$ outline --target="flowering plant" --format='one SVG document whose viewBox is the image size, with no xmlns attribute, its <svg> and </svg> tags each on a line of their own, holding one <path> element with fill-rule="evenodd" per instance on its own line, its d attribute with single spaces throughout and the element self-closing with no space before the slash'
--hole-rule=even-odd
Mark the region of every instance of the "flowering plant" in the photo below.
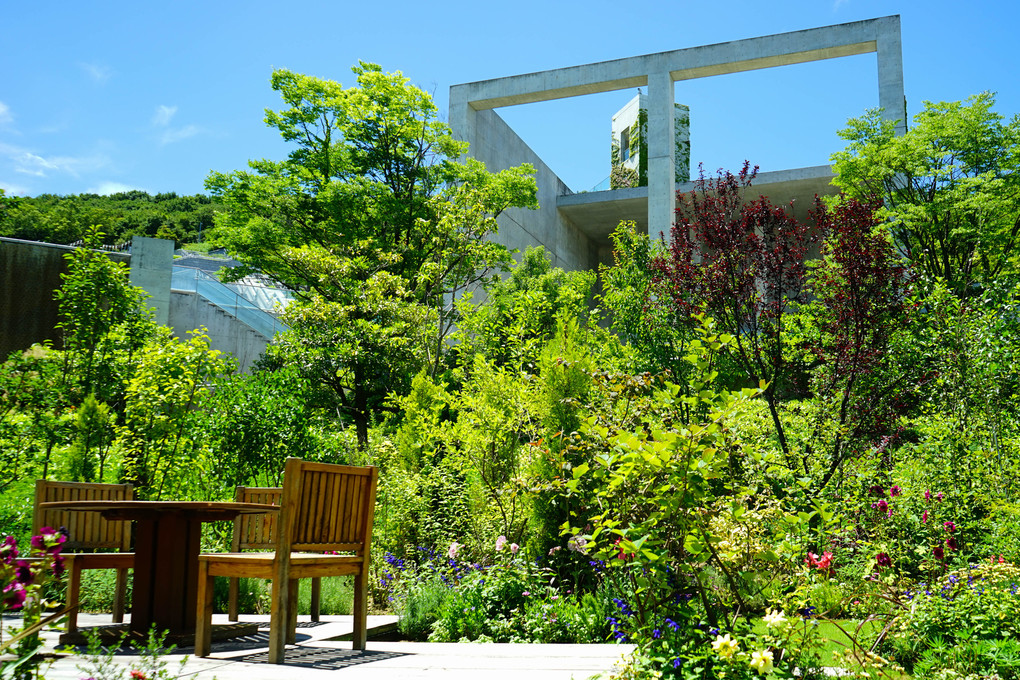
<svg viewBox="0 0 1020 680">
<path fill-rule="evenodd" d="M 8 673 L 26 674 L 39 665 L 38 651 L 41 646 L 37 633 L 52 621 L 66 613 L 67 607 L 43 619 L 41 613 L 46 605 L 40 595 L 42 588 L 50 581 L 63 575 L 64 567 L 63 558 L 60 553 L 66 538 L 65 532 L 44 526 L 36 536 L 32 537 L 28 554 L 24 555 L 19 551 L 16 540 L 7 535 L 0 544 L 0 612 L 11 611 L 23 611 L 22 628 L 8 639 L 4 639 L 2 625 L 0 623 L 0 654 L 14 650 L 14 659 L 0 661 L 0 676 L 6 677 Z"/>
</svg>

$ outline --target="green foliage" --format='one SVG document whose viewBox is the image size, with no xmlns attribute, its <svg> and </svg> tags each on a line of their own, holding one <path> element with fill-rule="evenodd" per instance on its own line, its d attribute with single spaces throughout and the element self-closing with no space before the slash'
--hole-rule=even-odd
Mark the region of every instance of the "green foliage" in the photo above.
<svg viewBox="0 0 1020 680">
<path fill-rule="evenodd" d="M 527 165 L 490 174 L 478 160 L 456 161 L 467 150 L 438 119 L 436 107 L 428 93 L 411 85 L 401 73 L 386 74 L 379 66 L 362 62 L 353 68 L 358 85 L 347 88 L 338 83 L 282 70 L 273 72 L 272 85 L 288 108 L 266 112 L 266 123 L 296 146 L 285 161 L 251 161 L 249 171 L 210 174 L 206 186 L 225 203 L 226 210 L 218 216 L 215 238 L 246 265 L 231 272 L 235 277 L 259 270 L 294 290 L 301 300 L 288 311 L 289 349 L 280 358 L 303 367 L 308 379 L 329 388 L 341 413 L 356 425 L 360 449 L 368 447 L 368 428 L 391 392 L 406 393 L 411 377 L 424 367 L 434 376 L 443 364 L 444 340 L 458 317 L 451 301 L 509 263 L 509 252 L 486 237 L 496 231 L 495 216 L 508 207 L 535 207 L 536 188 Z"/>
<path fill-rule="evenodd" d="M 107 244 L 121 244 L 136 235 L 175 240 L 178 246 L 187 241 L 201 241 L 204 230 L 212 227 L 214 214 L 220 206 L 207 195 L 179 196 L 173 192 L 153 195 L 137 190 L 104 196 L 93 194 L 60 196 L 45 194 L 34 197 L 5 197 L 0 212 L 0 236 L 52 243 L 69 244 L 85 238 L 93 225 L 99 225 L 105 234 L 103 242 Z"/>
<path fill-rule="evenodd" d="M 991 110 L 995 103 L 994 93 L 985 92 L 968 98 L 966 102 L 924 102 L 924 109 L 914 117 L 914 124 L 904 135 L 896 136 L 893 122 L 883 120 L 881 111 L 873 110 L 861 118 L 851 119 L 839 135 L 849 143 L 846 149 L 833 155 L 834 183 L 850 196 L 886 200 L 879 217 L 890 220 L 890 231 L 903 255 L 929 277 L 944 279 L 953 291 L 963 292 L 973 284 L 987 285 L 1003 274 L 1016 274 L 1016 243 L 1020 230 L 1020 115 L 1004 122 L 1002 116 Z"/>
<path fill-rule="evenodd" d="M 1020 579 L 1020 569 L 1009 563 L 996 563 L 965 568 L 951 573 L 918 592 L 897 620 L 895 630 L 888 643 L 897 661 L 920 678 L 939 677 L 938 671 L 952 670 L 965 674 L 998 672 L 1001 678 L 1020 678 L 1020 648 L 1017 644 L 1020 600 L 1017 590 Z"/>
<path fill-rule="evenodd" d="M 124 477 L 135 486 L 136 497 L 157 500 L 163 497 L 179 497 L 189 488 L 200 496 L 208 492 L 210 488 L 198 482 L 202 475 L 196 464 L 200 455 L 188 425 L 195 419 L 196 409 L 207 394 L 209 381 L 233 368 L 231 362 L 219 356 L 219 351 L 209 349 L 207 336 L 193 331 L 191 339 L 180 341 L 171 337 L 169 329 L 161 328 L 159 339 L 146 345 L 139 353 L 137 369 L 127 382 L 126 389 L 127 404 L 122 424 L 118 427 L 119 441 L 124 453 Z"/>
<path fill-rule="evenodd" d="M 652 261 L 663 255 L 663 243 L 638 232 L 636 222 L 626 221 L 620 223 L 611 235 L 614 262 L 612 266 L 600 265 L 599 272 L 602 284 L 602 291 L 598 298 L 599 305 L 607 314 L 610 328 L 625 345 L 627 352 L 625 358 L 628 369 L 636 373 L 647 372 L 658 373 L 669 371 L 678 382 L 687 374 L 688 366 L 683 359 L 693 328 L 688 315 L 681 315 L 665 305 L 650 304 L 657 296 L 653 279 Z"/>
<path fill-rule="evenodd" d="M 557 324 L 569 320 L 589 322 L 588 300 L 595 282 L 595 274 L 591 272 L 569 272 L 553 267 L 549 256 L 542 246 L 527 249 L 522 260 L 512 268 L 509 277 L 486 286 L 484 302 L 472 306 L 469 301 L 461 302 L 462 317 L 456 338 L 462 362 L 470 367 L 472 354 L 481 354 L 495 364 L 534 373 L 542 350 L 556 332 Z"/>
</svg>

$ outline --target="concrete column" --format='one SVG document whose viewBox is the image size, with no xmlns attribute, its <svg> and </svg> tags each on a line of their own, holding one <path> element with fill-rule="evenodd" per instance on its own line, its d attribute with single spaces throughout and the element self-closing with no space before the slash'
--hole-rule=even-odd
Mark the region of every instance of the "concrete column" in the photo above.
<svg viewBox="0 0 1020 680">
<path fill-rule="evenodd" d="M 900 24 L 899 15 L 878 20 L 876 43 L 879 95 L 879 106 L 884 110 L 883 117 L 896 122 L 896 135 L 903 135 L 906 131 L 906 109 L 905 102 Z"/>
<path fill-rule="evenodd" d="M 155 312 L 155 322 L 161 325 L 169 325 L 170 297 L 173 261 L 174 241 L 136 236 L 132 238 L 130 268 L 130 283 L 145 290 L 150 296 L 148 303 Z"/>
<path fill-rule="evenodd" d="M 451 86 L 450 93 L 449 124 L 455 138 L 469 143 L 472 147 L 476 145 L 477 127 L 476 118 L 478 113 L 470 104 L 467 99 L 468 91 L 464 86 Z M 476 155 L 469 147 L 468 154 L 472 156 Z"/>
<path fill-rule="evenodd" d="M 647 75 L 648 94 L 647 100 L 648 114 L 648 233 L 656 237 L 660 232 L 668 235 L 674 219 L 675 199 L 675 132 L 674 81 L 668 69 Z"/>
</svg>

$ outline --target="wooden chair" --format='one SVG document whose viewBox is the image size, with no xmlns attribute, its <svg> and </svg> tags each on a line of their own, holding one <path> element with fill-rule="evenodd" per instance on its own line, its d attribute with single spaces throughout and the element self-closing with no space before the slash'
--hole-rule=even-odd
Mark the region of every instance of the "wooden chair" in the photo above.
<svg viewBox="0 0 1020 680">
<path fill-rule="evenodd" d="M 264 514 L 242 514 L 235 518 L 231 552 L 239 552 L 249 550 L 273 550 L 276 546 L 276 529 L 278 516 L 270 513 Z M 255 487 L 237 486 L 235 490 L 235 502 L 241 502 L 280 505 L 283 487 Z M 239 577 L 230 577 L 228 592 L 228 620 L 234 622 L 239 620 L 238 602 L 239 590 Z M 321 578 L 312 578 L 311 605 L 311 621 L 316 622 L 320 621 Z"/>
<path fill-rule="evenodd" d="M 133 487 L 129 484 L 84 483 L 36 480 L 33 528 L 37 530 L 43 527 L 67 528 L 68 538 L 62 548 L 68 580 L 66 599 L 68 605 L 77 605 L 79 600 L 81 572 L 86 569 L 117 569 L 112 621 L 120 624 L 124 619 L 127 578 L 127 571 L 134 566 L 134 554 L 130 552 L 130 522 L 104 520 L 100 513 L 63 510 L 41 510 L 39 503 L 84 500 L 133 500 Z M 77 631 L 77 606 L 68 615 L 67 632 Z M 78 552 L 111 550 L 116 552 Z"/>
<path fill-rule="evenodd" d="M 365 649 L 367 636 L 367 583 L 378 472 L 376 467 L 356 467 L 309 462 L 289 457 L 286 462 L 275 553 L 232 553 L 199 555 L 199 566 L 195 656 L 208 656 L 211 647 L 213 580 L 216 576 L 272 579 L 269 663 L 283 663 L 285 645 L 296 640 L 296 597 L 298 579 L 346 575 L 354 575 L 354 649 Z M 349 554 L 308 554 L 325 552 Z"/>
</svg>

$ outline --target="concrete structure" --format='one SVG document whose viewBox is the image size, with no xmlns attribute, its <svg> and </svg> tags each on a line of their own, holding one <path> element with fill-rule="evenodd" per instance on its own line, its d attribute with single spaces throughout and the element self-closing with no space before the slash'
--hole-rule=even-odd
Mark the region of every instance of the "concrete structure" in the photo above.
<svg viewBox="0 0 1020 680">
<path fill-rule="evenodd" d="M 154 320 L 161 325 L 169 325 L 171 281 L 173 265 L 174 242 L 169 240 L 136 236 L 131 241 L 130 262 L 130 284 L 139 287 L 149 293 L 150 297 L 147 302 L 154 311 Z"/>
<path fill-rule="evenodd" d="M 878 99 L 887 119 L 896 121 L 900 133 L 906 129 L 899 16 L 892 16 L 862 21 L 496 79 L 452 86 L 450 92 L 450 123 L 455 136 L 471 144 L 469 153 L 495 171 L 527 162 L 536 166 L 540 211 L 509 210 L 501 219 L 499 241 L 513 249 L 541 243 L 552 256 L 554 265 L 569 269 L 586 269 L 610 258 L 609 235 L 621 219 L 632 219 L 651 233 L 667 232 L 672 224 L 676 191 L 694 188 L 676 183 L 674 82 L 684 80 L 869 53 L 877 54 Z M 648 186 L 575 195 L 498 115 L 496 108 L 638 87 L 647 88 L 648 132 Z M 828 165 L 760 174 L 755 186 L 779 203 L 786 195 L 802 197 L 832 192 Z"/>
<path fill-rule="evenodd" d="M 241 371 L 247 371 L 262 354 L 274 333 L 283 326 L 264 310 L 276 301 L 285 302 L 289 297 L 256 285 L 225 286 L 207 274 L 201 282 L 186 273 L 197 271 L 188 267 L 183 274 L 175 264 L 172 241 L 135 236 L 129 252 L 106 252 L 108 258 L 129 266 L 129 282 L 146 290 L 157 322 L 171 327 L 176 337 L 186 339 L 190 330 L 205 327 L 211 348 L 234 355 Z M 0 362 L 11 353 L 48 340 L 57 350 L 62 348 L 56 328 L 59 318 L 54 293 L 62 283 L 61 275 L 67 271 L 66 255 L 74 247 L 2 238 L 0 246 Z"/>
</svg>

